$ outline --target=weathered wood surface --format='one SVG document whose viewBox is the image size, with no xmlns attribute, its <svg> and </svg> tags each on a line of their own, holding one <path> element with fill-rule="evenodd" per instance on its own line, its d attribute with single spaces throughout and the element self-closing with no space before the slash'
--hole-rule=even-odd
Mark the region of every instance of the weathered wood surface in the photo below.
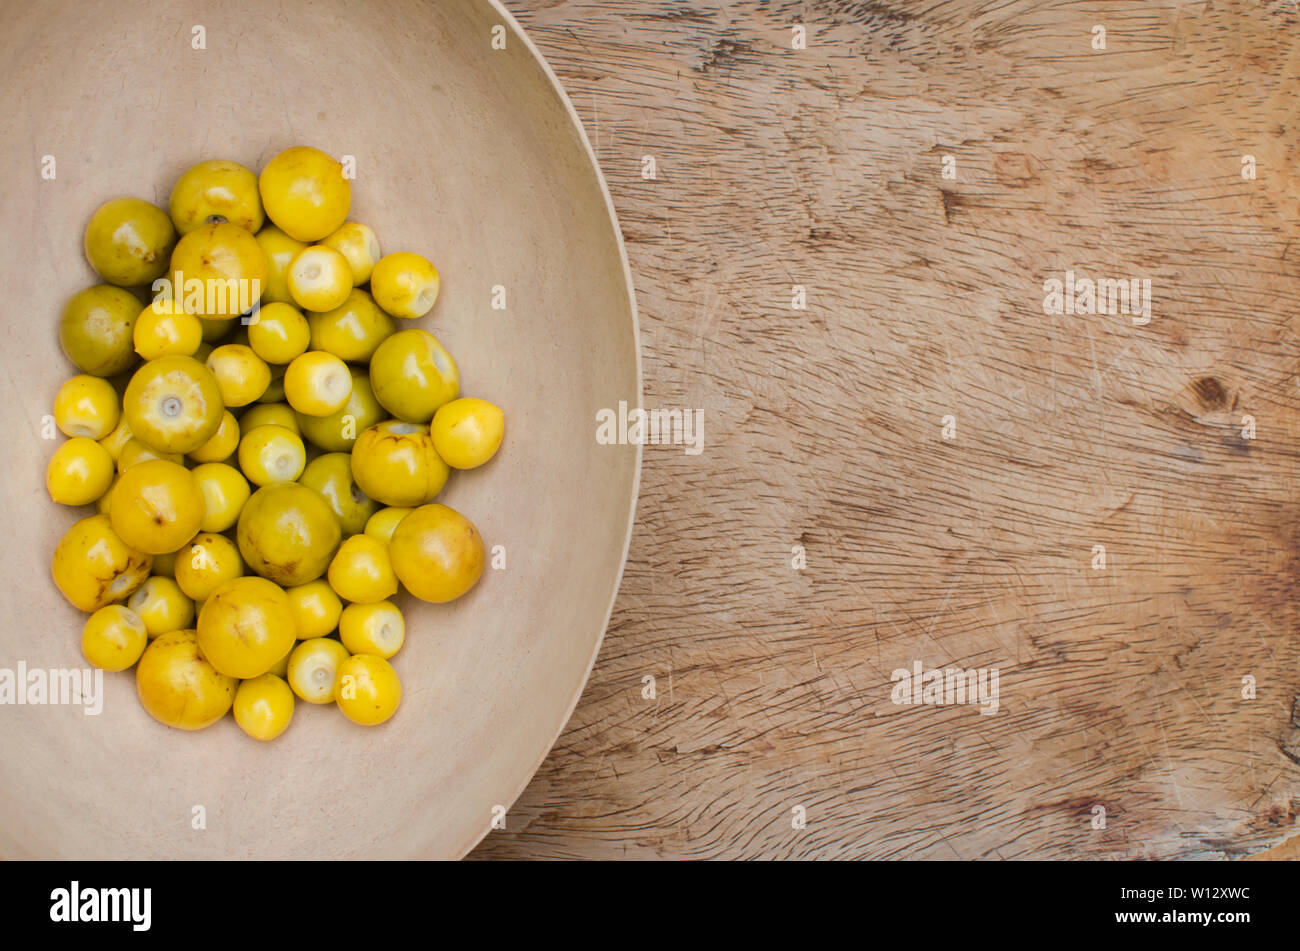
<svg viewBox="0 0 1300 951">
<path fill-rule="evenodd" d="M 1240 857 L 1283 841 L 1300 815 L 1300 492 L 1300 337 L 1293 319 L 1300 297 L 1300 11 L 1295 3 L 777 2 L 510 0 L 509 4 L 565 83 L 607 174 L 628 246 L 640 303 L 647 405 L 705 410 L 705 451 L 647 446 L 636 533 L 615 614 L 583 700 L 550 757 L 478 857 Z M 890 671 L 914 663 L 1000 668 L 1000 711 L 984 717 L 972 706 L 894 706 Z M 1043 314 L 1043 281 L 1066 274 L 1151 279 L 1153 317 Z M 791 49 L 793 23 L 807 24 L 807 50 Z M 807 311 L 791 310 L 793 284 L 807 287 Z M 807 568 L 791 568 L 794 545 L 806 548 Z M 956 180 L 941 177 L 944 155 L 956 159 Z M 1092 48 L 1096 24 L 1107 28 L 1106 50 Z M 657 179 L 642 178 L 644 155 L 655 157 Z M 1243 178 L 1243 155 L 1255 156 L 1257 178 Z M 643 699 L 643 677 L 655 677 L 656 700 Z M 793 807 L 805 807 L 807 827 L 792 828 Z"/>
</svg>

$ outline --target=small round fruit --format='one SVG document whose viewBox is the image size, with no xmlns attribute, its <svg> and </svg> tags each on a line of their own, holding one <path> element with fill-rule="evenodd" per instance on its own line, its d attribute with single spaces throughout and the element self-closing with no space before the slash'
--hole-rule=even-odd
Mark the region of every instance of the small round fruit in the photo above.
<svg viewBox="0 0 1300 951">
<path fill-rule="evenodd" d="M 73 606 L 85 612 L 93 612 L 114 601 L 126 599 L 148 578 L 152 561 L 151 555 L 128 546 L 115 532 L 108 516 L 95 515 L 79 521 L 69 528 L 55 548 L 51 564 L 52 575 L 56 585 Z"/>
<path fill-rule="evenodd" d="M 206 599 L 198 618 L 198 645 L 204 657 L 221 673 L 243 679 L 253 678 L 265 673 L 279 660 L 296 639 L 296 626 L 287 596 L 279 586 L 263 578 L 246 576 L 224 582 Z"/>
<path fill-rule="evenodd" d="M 202 342 L 203 326 L 199 318 L 184 312 L 173 298 L 160 298 L 145 307 L 138 316 L 133 331 L 134 351 L 146 361 L 169 355 L 193 356 Z"/>
<path fill-rule="evenodd" d="M 259 189 L 266 214 L 276 226 L 297 240 L 307 242 L 318 241 L 335 231 L 346 221 L 351 201 L 351 189 L 340 164 L 324 152 L 310 147 L 294 147 L 281 152 L 264 167 L 259 178 Z"/>
<path fill-rule="evenodd" d="M 364 528 L 364 533 L 380 540 L 386 543 L 390 542 L 393 532 L 402 519 L 415 509 L 406 507 L 386 507 L 371 515 Z"/>
<path fill-rule="evenodd" d="M 206 364 L 217 380 L 223 404 L 227 407 L 240 407 L 253 402 L 263 394 L 271 382 L 271 372 L 268 366 L 250 347 L 237 344 L 230 344 L 216 347 L 207 359 Z"/>
<path fill-rule="evenodd" d="M 471 469 L 483 465 L 495 455 L 501 443 L 504 432 L 504 413 L 499 407 L 485 400 L 474 398 L 459 398 L 443 405 L 436 412 L 431 425 L 431 433 L 436 451 L 449 466 L 459 469 Z"/>
<path fill-rule="evenodd" d="M 432 309 L 439 293 L 440 283 L 438 272 L 426 258 L 410 252 L 398 252 L 384 256 L 374 265 L 370 278 L 371 292 L 379 306 L 395 317 L 410 319 L 422 317 Z"/>
<path fill-rule="evenodd" d="M 116 462 L 122 450 L 133 438 L 129 425 L 124 418 L 119 417 L 118 423 L 111 432 L 99 440 L 99 444 L 105 448 Z"/>
<path fill-rule="evenodd" d="M 221 719 L 232 707 L 237 685 L 236 678 L 220 674 L 199 652 L 196 632 L 192 630 L 166 632 L 150 642 L 140 659 L 136 672 L 137 694 L 144 709 L 158 721 L 168 726 L 186 730 L 202 729 Z"/>
<path fill-rule="evenodd" d="M 355 603 L 349 605 L 343 610 L 339 623 L 340 638 L 344 646 L 353 654 L 371 654 L 388 659 L 403 646 L 405 633 L 404 619 L 399 609 L 389 600 L 366 604 Z"/>
<path fill-rule="evenodd" d="M 147 629 L 143 620 L 136 612 L 125 606 L 114 604 L 99 609 L 88 618 L 83 628 L 81 643 L 82 654 L 93 666 L 111 672 L 122 671 L 134 665 L 140 658 L 148 643 Z"/>
<path fill-rule="evenodd" d="M 287 274 L 289 266 L 294 257 L 309 245 L 292 238 L 273 225 L 267 225 L 255 234 L 255 238 L 266 259 L 267 269 L 263 301 L 267 303 L 277 302 L 293 304 L 292 297 L 288 289 Z"/>
<path fill-rule="evenodd" d="M 141 308 L 140 299 L 125 289 L 102 283 L 83 290 L 69 299 L 62 312 L 59 327 L 60 343 L 66 355 L 82 372 L 99 377 L 110 377 L 129 369 L 137 360 L 133 342 L 133 329 Z"/>
<path fill-rule="evenodd" d="M 106 379 L 86 374 L 81 374 L 71 378 L 62 384 L 56 395 L 54 403 L 54 415 L 56 424 L 63 433 L 71 437 L 83 437 L 95 440 L 105 438 L 118 426 L 120 418 L 120 404 L 117 392 Z"/>
<path fill-rule="evenodd" d="M 295 647 L 289 659 L 288 672 L 288 681 L 293 691 L 302 699 L 313 704 L 325 704 L 335 700 L 335 686 L 337 673 L 340 667 L 348 658 L 348 651 L 340 642 L 329 638 L 320 637 L 304 640 Z"/>
<path fill-rule="evenodd" d="M 327 416 L 336 412 L 346 405 L 352 389 L 352 376 L 346 363 L 336 356 L 322 351 L 308 351 L 293 360 L 287 368 L 284 381 L 286 398 L 291 407 L 297 412 L 307 416 Z"/>
<path fill-rule="evenodd" d="M 338 596 L 325 580 L 320 579 L 285 590 L 297 624 L 297 632 L 300 639 L 323 637 L 333 632 L 338 625 L 343 606 Z"/>
<path fill-rule="evenodd" d="M 216 432 L 206 443 L 188 454 L 191 460 L 198 463 L 219 463 L 229 459 L 237 449 L 240 436 L 239 420 L 227 409 L 222 415 L 221 422 Z"/>
<path fill-rule="evenodd" d="M 223 532 L 235 525 L 239 515 L 251 494 L 249 483 L 243 474 L 233 466 L 222 463 L 206 463 L 195 467 L 191 472 L 204 499 L 204 516 L 200 526 L 202 531 L 216 533 Z"/>
<path fill-rule="evenodd" d="M 203 225 L 183 236 L 177 243 L 171 257 L 173 292 L 182 294 L 185 311 L 208 320 L 238 317 L 251 309 L 262 296 L 267 274 L 266 258 L 258 242 L 250 232 L 235 224 L 226 222 Z"/>
<path fill-rule="evenodd" d="M 346 452 L 352 450 L 358 434 L 387 418 L 387 414 L 374 397 L 368 376 L 361 368 L 349 367 L 352 383 L 352 389 L 347 401 L 340 409 L 326 416 L 295 415 L 303 435 L 316 446 L 328 452 Z"/>
<path fill-rule="evenodd" d="M 239 420 L 241 433 L 246 434 L 261 425 L 277 425 L 289 429 L 298 435 L 302 435 L 299 425 L 298 417 L 287 403 L 269 403 L 250 406 Z"/>
<path fill-rule="evenodd" d="M 371 536 L 359 534 L 347 538 L 343 541 L 328 570 L 329 585 L 344 599 L 357 604 L 372 604 L 396 595 L 398 585 L 389 556 L 387 545 Z"/>
<path fill-rule="evenodd" d="M 483 541 L 475 526 L 466 517 L 445 505 L 433 504 L 423 506 L 403 519 L 393 534 L 389 549 L 392 565 L 398 578 L 411 594 L 423 600 L 436 603 L 448 602 L 463 595 L 475 585 L 483 572 L 485 557 Z"/>
<path fill-rule="evenodd" d="M 127 386 L 123 402 L 123 412 L 134 436 L 156 451 L 182 454 L 196 451 L 215 435 L 222 423 L 224 407 L 218 382 L 211 372 L 194 358 L 176 355 L 163 357 L 146 363 L 135 372 Z"/>
<path fill-rule="evenodd" d="M 249 344 L 257 355 L 269 364 L 288 364 L 296 357 L 305 352 L 310 342 L 310 328 L 306 317 L 292 304 L 280 302 L 272 302 L 262 306 L 257 313 L 255 321 L 248 325 Z"/>
<path fill-rule="evenodd" d="M 326 351 L 348 362 L 368 362 L 380 344 L 397 330 L 395 320 L 380 308 L 363 288 L 354 288 L 340 305 L 328 311 L 307 313 L 312 349 Z"/>
<path fill-rule="evenodd" d="M 286 278 L 290 293 L 297 305 L 304 309 L 312 311 L 328 311 L 341 305 L 346 299 L 352 288 L 351 271 L 347 259 L 339 252 L 323 245 L 312 245 L 300 252 L 291 262 Z"/>
<path fill-rule="evenodd" d="M 341 540 L 341 531 L 337 518 L 325 500 L 313 489 L 294 483 L 267 485 L 257 490 L 245 505 L 238 522 L 237 533 L 239 548 L 246 562 L 255 572 L 285 587 L 301 585 L 321 577 L 325 572 Z"/>
<path fill-rule="evenodd" d="M 114 530 L 125 543 L 138 550 L 152 555 L 176 551 L 198 532 L 204 515 L 204 498 L 192 473 L 183 466 L 166 460 L 152 460 L 137 464 L 124 471 L 113 488 L 113 496 L 110 502 L 110 516 Z"/>
<path fill-rule="evenodd" d="M 459 376 L 455 361 L 432 334 L 422 329 L 414 328 L 396 333 L 382 342 L 373 355 L 369 371 L 372 388 L 379 403 L 394 416 L 408 422 L 428 423 L 439 408 L 459 396 Z"/>
<path fill-rule="evenodd" d="M 195 619 L 195 605 L 172 578 L 154 576 L 148 579 L 130 598 L 127 606 L 140 618 L 150 638 L 172 631 L 190 629 Z"/>
<path fill-rule="evenodd" d="M 321 244 L 338 251 L 345 257 L 351 270 L 353 285 L 358 286 L 367 282 L 370 278 L 374 266 L 381 257 L 380 245 L 372 229 L 362 223 L 348 222 L 322 240 Z"/>
<path fill-rule="evenodd" d="M 89 505 L 104 495 L 112 484 L 115 471 L 113 461 L 107 450 L 92 439 L 78 437 L 67 441 L 56 450 L 47 465 L 46 483 L 51 499 L 57 503 L 68 505 Z"/>
<path fill-rule="evenodd" d="M 224 535 L 207 532 L 194 536 L 189 545 L 174 553 L 173 570 L 175 580 L 183 592 L 197 603 L 206 601 L 217 588 L 229 581 L 244 575 L 244 564 L 236 544 Z"/>
<path fill-rule="evenodd" d="M 118 474 L 128 469 L 143 462 L 162 459 L 180 465 L 184 464 L 184 457 L 178 453 L 159 453 L 150 448 L 138 439 L 132 437 L 123 447 L 118 456 L 116 467 Z"/>
<path fill-rule="evenodd" d="M 118 475 L 115 471 L 113 479 L 109 487 L 95 502 L 95 506 L 98 514 L 105 515 L 109 515 L 112 489 L 116 482 Z"/>
<path fill-rule="evenodd" d="M 90 218 L 84 237 L 84 249 L 87 260 L 99 276 L 108 283 L 121 286 L 148 284 L 166 274 L 177 234 L 170 219 L 161 209 L 140 199 L 125 197 L 110 200 L 99 207 Z"/>
<path fill-rule="evenodd" d="M 328 502 L 338 519 L 344 535 L 354 535 L 363 532 L 367 521 L 380 505 L 365 495 L 355 483 L 352 475 L 350 454 L 340 452 L 322 454 L 308 464 L 298 482 L 315 490 Z"/>
<path fill-rule="evenodd" d="M 275 739 L 288 728 L 294 711 L 294 695 L 287 682 L 271 672 L 258 677 L 240 682 L 234 699 L 233 714 L 236 722 L 245 733 L 257 740 L 268 741 Z"/>
<path fill-rule="evenodd" d="M 306 462 L 305 447 L 300 437 L 287 428 L 274 425 L 265 425 L 254 428 L 241 438 L 238 454 L 239 466 L 250 481 L 259 486 L 294 482 L 303 473 Z"/>
<path fill-rule="evenodd" d="M 360 725 L 367 726 L 377 725 L 389 719 L 400 704 L 402 692 L 400 679 L 389 661 L 380 656 L 369 654 L 356 654 L 339 664 L 335 687 L 338 708 L 347 718 Z"/>
<path fill-rule="evenodd" d="M 235 162 L 217 159 L 200 162 L 183 173 L 171 191 L 169 205 L 170 217 L 177 231 L 183 236 L 203 225 L 226 221 L 254 233 L 263 225 L 264 217 L 256 177 L 250 170 Z"/>
<path fill-rule="evenodd" d="M 446 483 L 450 470 L 434 449 L 432 437 L 425 425 L 389 420 L 364 430 L 358 438 L 351 454 L 351 469 L 356 484 L 367 496 L 387 506 L 414 507 L 427 503 L 436 497 Z"/>
</svg>

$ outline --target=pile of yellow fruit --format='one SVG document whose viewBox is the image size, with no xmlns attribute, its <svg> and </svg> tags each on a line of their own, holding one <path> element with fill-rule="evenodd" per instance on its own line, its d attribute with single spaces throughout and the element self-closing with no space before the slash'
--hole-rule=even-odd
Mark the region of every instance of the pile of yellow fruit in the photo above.
<svg viewBox="0 0 1300 951">
<path fill-rule="evenodd" d="M 104 282 L 75 294 L 62 312 L 59 341 L 80 372 L 56 393 L 54 421 L 68 438 L 49 460 L 46 485 L 54 502 L 99 510 L 71 526 L 53 553 L 53 579 L 68 601 L 87 614 L 81 649 L 89 662 L 111 672 L 134 667 L 142 707 L 163 724 L 189 730 L 205 728 L 232 710 L 239 727 L 258 740 L 273 740 L 289 726 L 296 698 L 315 704 L 335 703 L 348 719 L 367 726 L 387 721 L 401 701 L 401 683 L 390 659 L 403 645 L 406 622 L 393 600 L 400 586 L 426 602 L 450 602 L 474 586 L 484 569 L 484 544 L 471 520 L 434 501 L 454 469 L 474 469 L 494 457 L 504 434 L 504 414 L 488 401 L 460 397 L 457 364 L 434 336 L 423 328 L 397 329 L 431 312 L 439 292 L 439 274 L 428 260 L 412 252 L 383 255 L 371 228 L 348 219 L 352 189 L 340 163 L 317 149 L 297 146 L 275 156 L 258 175 L 233 161 L 205 161 L 184 172 L 170 194 L 169 213 L 134 197 L 109 200 L 94 213 L 85 231 L 85 257 Z"/>
</svg>

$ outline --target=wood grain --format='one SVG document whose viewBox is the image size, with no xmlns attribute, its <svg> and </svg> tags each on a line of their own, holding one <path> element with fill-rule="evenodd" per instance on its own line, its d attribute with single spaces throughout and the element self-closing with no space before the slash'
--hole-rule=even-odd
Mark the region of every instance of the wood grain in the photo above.
<svg viewBox="0 0 1300 951">
<path fill-rule="evenodd" d="M 1300 378 L 1297 374 L 1300 14 L 1293 2 L 843 2 L 511 0 L 511 7 L 567 86 L 609 179 L 638 285 L 647 406 L 704 409 L 705 450 L 646 446 L 638 522 L 616 612 L 586 693 L 557 747 L 478 857 L 1202 858 L 1257 853 L 1294 833 L 1300 809 L 1300 495 Z M 988 717 L 969 706 L 895 706 L 890 671 L 914 663 L 1000 669 L 1001 710 Z M 1043 281 L 1066 274 L 1151 280 L 1153 317 L 1043 314 Z M 790 48 L 794 22 L 807 25 L 807 50 Z M 807 310 L 791 309 L 794 284 L 806 286 Z M 1242 178 L 1242 155 L 1255 156 L 1257 178 Z M 1092 48 L 1095 24 L 1107 28 L 1106 50 Z M 943 155 L 956 159 L 956 180 L 941 177 Z M 643 155 L 655 157 L 657 179 L 643 179 Z M 792 569 L 792 546 L 802 545 L 808 567 Z M 807 827 L 792 828 L 793 807 L 805 807 Z M 943 416 L 955 417 L 956 438 L 943 439 Z M 643 699 L 643 677 L 655 677 L 656 699 Z"/>
</svg>

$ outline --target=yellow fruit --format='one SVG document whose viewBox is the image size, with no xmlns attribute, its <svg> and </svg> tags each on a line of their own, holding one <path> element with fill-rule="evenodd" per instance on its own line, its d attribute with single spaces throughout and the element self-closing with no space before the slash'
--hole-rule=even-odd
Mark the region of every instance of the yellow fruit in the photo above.
<svg viewBox="0 0 1300 951">
<path fill-rule="evenodd" d="M 372 229 L 365 225 L 357 222 L 348 222 L 322 240 L 321 244 L 340 252 L 348 262 L 351 272 L 353 285 L 358 286 L 365 283 L 369 280 L 374 266 L 381 257 L 379 242 Z"/>
<path fill-rule="evenodd" d="M 242 730 L 250 736 L 261 741 L 270 741 L 282 734 L 289 726 L 294 710 L 294 696 L 287 683 L 274 673 L 269 673 L 240 683 L 236 693 L 233 706 L 234 718 Z"/>
<path fill-rule="evenodd" d="M 127 545 L 115 532 L 108 516 L 96 515 L 76 522 L 62 537 L 53 554 L 51 569 L 56 585 L 72 605 L 85 612 L 93 612 L 114 601 L 127 598 L 149 577 L 152 557 Z"/>
<path fill-rule="evenodd" d="M 59 329 L 60 343 L 66 355 L 82 372 L 99 377 L 110 377 L 129 369 L 138 360 L 133 348 L 133 328 L 141 308 L 140 299 L 123 288 L 102 284 L 82 290 L 69 299 L 62 312 Z"/>
<path fill-rule="evenodd" d="M 310 328 L 307 320 L 297 308 L 288 303 L 274 302 L 263 305 L 257 313 L 256 318 L 248 327 L 249 344 L 257 355 L 269 364 L 287 364 L 307 350 L 310 340 Z"/>
<path fill-rule="evenodd" d="M 391 541 L 392 534 L 402 519 L 415 509 L 406 507 L 386 507 L 371 515 L 364 528 L 364 533 L 387 543 Z"/>
<path fill-rule="evenodd" d="M 97 513 L 103 515 L 109 515 L 112 488 L 116 483 L 119 474 L 115 473 L 109 487 L 95 502 Z"/>
<path fill-rule="evenodd" d="M 283 231 L 299 241 L 310 242 L 318 241 L 338 229 L 346 220 L 351 200 L 351 188 L 341 165 L 324 152 L 310 147 L 294 147 L 281 152 L 266 165 L 259 178 L 259 189 L 266 214 Z"/>
<path fill-rule="evenodd" d="M 340 305 L 328 311 L 307 313 L 311 349 L 324 351 L 350 362 L 368 362 L 382 341 L 396 332 L 396 324 L 392 317 L 379 308 L 369 293 L 360 288 L 354 288 Z"/>
<path fill-rule="evenodd" d="M 104 447 L 116 463 L 121 452 L 125 445 L 133 439 L 133 435 L 125 419 L 120 417 L 118 422 L 111 432 L 99 440 L 100 445 Z"/>
<path fill-rule="evenodd" d="M 268 366 L 249 346 L 229 344 L 214 349 L 207 359 L 206 364 L 217 380 L 223 404 L 227 407 L 239 407 L 253 402 L 264 394 L 271 382 L 271 372 Z"/>
<path fill-rule="evenodd" d="M 360 725 L 368 726 L 382 724 L 394 714 L 401 701 L 402 690 L 400 680 L 391 664 L 384 658 L 369 654 L 356 654 L 341 663 L 337 672 L 335 692 L 339 709 L 347 718 Z"/>
<path fill-rule="evenodd" d="M 292 259 L 302 250 L 309 246 L 305 243 L 295 240 L 273 225 L 266 225 L 255 236 L 257 242 L 264 254 L 267 264 L 267 273 L 263 298 L 266 303 L 278 302 L 292 304 L 292 297 L 287 286 L 287 272 Z"/>
<path fill-rule="evenodd" d="M 427 503 L 436 497 L 446 483 L 450 470 L 434 449 L 432 438 L 426 426 L 389 420 L 364 430 L 358 438 L 351 454 L 351 469 L 356 484 L 367 496 L 387 506 L 414 507 Z"/>
<path fill-rule="evenodd" d="M 229 410 L 225 410 L 222 415 L 221 422 L 216 432 L 206 443 L 188 454 L 191 460 L 198 463 L 218 463 L 226 461 L 237 449 L 240 436 L 239 422 Z"/>
<path fill-rule="evenodd" d="M 182 466 L 185 458 L 179 453 L 159 453 L 150 448 L 138 439 L 132 437 L 122 448 L 118 456 L 116 467 L 118 473 L 123 472 L 127 469 L 144 462 L 156 460 L 166 460 Z"/>
<path fill-rule="evenodd" d="M 195 619 L 195 605 L 172 578 L 154 576 L 150 578 L 130 596 L 127 606 L 141 619 L 150 638 L 172 631 L 190 629 Z"/>
<path fill-rule="evenodd" d="M 105 438 L 119 425 L 120 405 L 117 392 L 107 380 L 87 374 L 81 374 L 73 377 L 62 384 L 55 397 L 54 414 L 56 424 L 61 431 L 71 437 L 83 437 L 95 440 Z"/>
<path fill-rule="evenodd" d="M 396 594 L 398 585 L 389 556 L 387 545 L 371 536 L 358 533 L 344 540 L 329 567 L 328 582 L 341 598 L 354 603 L 369 604 L 382 601 Z"/>
<path fill-rule="evenodd" d="M 236 318 L 250 310 L 261 298 L 266 281 L 267 263 L 261 247 L 251 233 L 238 225 L 226 222 L 203 225 L 180 238 L 171 257 L 171 296 L 181 300 L 185 311 L 203 319 Z"/>
<path fill-rule="evenodd" d="M 205 532 L 192 539 L 189 545 L 174 554 L 173 567 L 175 580 L 185 594 L 197 603 L 206 601 L 219 586 L 244 574 L 244 564 L 237 546 L 228 538 L 220 534 Z"/>
<path fill-rule="evenodd" d="M 303 641 L 296 646 L 290 656 L 288 667 L 288 681 L 295 694 L 305 701 L 316 704 L 331 703 L 335 698 L 334 692 L 337 670 L 348 659 L 348 653 L 341 643 L 329 638 L 311 638 Z"/>
<path fill-rule="evenodd" d="M 238 455 L 240 468 L 251 482 L 259 486 L 293 482 L 302 474 L 306 460 L 305 448 L 300 437 L 287 428 L 274 425 L 264 425 L 250 430 L 241 438 Z"/>
<path fill-rule="evenodd" d="M 261 425 L 277 425 L 289 429 L 296 434 L 302 435 L 297 416 L 287 403 L 266 403 L 250 407 L 239 420 L 241 434 L 246 434 Z"/>
<path fill-rule="evenodd" d="M 148 643 L 147 629 L 143 620 L 130 608 L 114 604 L 99 609 L 88 618 L 83 628 L 81 647 L 83 655 L 93 666 L 111 672 L 122 671 L 134 665 L 140 658 Z"/>
<path fill-rule="evenodd" d="M 492 458 L 500 446 L 504 432 L 504 414 L 500 408 L 484 400 L 473 398 L 459 398 L 443 405 L 436 412 L 431 425 L 431 433 L 436 451 L 449 466 L 459 469 L 471 469 L 482 465 Z"/>
<path fill-rule="evenodd" d="M 287 367 L 284 380 L 286 400 L 296 412 L 309 416 L 326 416 L 336 412 L 346 405 L 351 392 L 353 378 L 343 360 L 331 354 L 319 351 L 308 351 L 293 360 Z"/>
<path fill-rule="evenodd" d="M 286 593 L 296 620 L 298 637 L 304 639 L 323 637 L 333 632 L 338 625 L 343 606 L 338 596 L 325 580 L 318 580 L 287 589 Z"/>
<path fill-rule="evenodd" d="M 193 356 L 202 342 L 203 326 L 199 318 L 184 312 L 173 298 L 160 298 L 144 308 L 136 320 L 133 331 L 134 351 L 147 361 L 169 355 Z"/>
<path fill-rule="evenodd" d="M 98 275 L 109 284 L 128 286 L 147 284 L 165 275 L 176 238 L 176 232 L 168 216 L 158 208 L 140 199 L 126 197 L 113 199 L 101 205 L 91 217 L 85 231 L 84 248 L 86 258 Z"/>
<path fill-rule="evenodd" d="M 241 513 L 237 528 L 239 549 L 248 565 L 259 574 L 285 587 L 301 585 L 321 577 L 325 572 L 341 540 L 341 530 L 337 519 L 326 501 L 314 490 L 294 482 L 264 486 L 254 493 Z"/>
<path fill-rule="evenodd" d="M 177 181 L 170 194 L 169 209 L 171 220 L 180 234 L 184 235 L 206 224 L 226 221 L 254 233 L 262 226 L 264 219 L 256 177 L 250 170 L 235 162 L 219 159 L 203 161 L 187 169 Z"/>
<path fill-rule="evenodd" d="M 401 611 L 390 601 L 383 601 L 366 604 L 355 603 L 348 605 L 342 612 L 339 622 L 340 639 L 345 647 L 353 654 L 371 654 L 385 658 L 393 656 L 404 644 L 405 626 Z"/>
<path fill-rule="evenodd" d="M 289 659 L 292 653 L 292 648 L 284 654 L 284 656 L 267 672 L 283 679 L 287 679 L 288 667 Z"/>
<path fill-rule="evenodd" d="M 352 388 L 347 401 L 341 408 L 326 416 L 310 416 L 303 414 L 294 414 L 303 436 L 319 448 L 328 452 L 346 452 L 351 450 L 358 435 L 366 429 L 387 418 L 387 414 L 374 397 L 367 374 L 357 367 L 348 367 L 352 382 Z"/>
<path fill-rule="evenodd" d="M 370 379 L 374 394 L 380 404 L 394 416 L 407 422 L 428 423 L 438 408 L 459 396 L 459 375 L 455 361 L 433 335 L 424 330 L 416 328 L 399 332 L 384 340 L 375 351 L 370 364 Z"/>
<path fill-rule="evenodd" d="M 110 511 L 113 529 L 126 544 L 149 555 L 176 551 L 198 532 L 204 515 L 204 500 L 192 473 L 181 465 L 164 460 L 152 460 L 137 464 L 122 472 L 113 489 Z"/>
<path fill-rule="evenodd" d="M 247 576 L 224 582 L 204 602 L 197 624 L 199 650 L 216 670 L 229 676 L 246 679 L 262 676 L 279 660 L 296 639 L 296 626 L 287 596 L 279 586 L 263 578 Z"/>
<path fill-rule="evenodd" d="M 202 729 L 221 719 L 232 706 L 237 684 L 235 678 L 220 674 L 199 652 L 195 630 L 166 632 L 150 642 L 139 662 L 136 672 L 137 694 L 144 709 L 160 723 L 187 731 Z"/>
<path fill-rule="evenodd" d="M 205 366 L 193 358 L 177 355 L 163 357 L 146 363 L 130 378 L 123 401 L 123 412 L 134 436 L 156 451 L 164 453 L 190 453 L 202 447 L 220 429 L 224 408 L 217 380 Z"/>
<path fill-rule="evenodd" d="M 69 505 L 88 505 L 102 497 L 112 484 L 115 472 L 113 460 L 106 449 L 92 439 L 77 437 L 66 442 L 55 451 L 47 466 L 46 485 L 51 498 L 57 503 Z"/>
<path fill-rule="evenodd" d="M 420 255 L 407 252 L 399 252 L 384 256 L 374 265 L 370 278 L 371 292 L 379 306 L 395 317 L 410 319 L 422 317 L 432 309 L 439 293 L 440 283 L 438 272 L 430 262 Z"/>
<path fill-rule="evenodd" d="M 450 601 L 463 595 L 477 583 L 483 571 L 485 558 L 483 541 L 475 526 L 466 517 L 445 505 L 434 504 L 421 507 L 404 518 L 393 533 L 389 548 L 390 558 L 397 577 L 410 593 L 423 600 L 438 603 Z"/>
<path fill-rule="evenodd" d="M 344 536 L 361 533 L 371 515 L 378 509 L 379 505 L 364 494 L 355 484 L 351 470 L 351 459 L 348 453 L 337 452 L 323 454 L 309 463 L 299 479 L 300 483 L 315 490 L 327 501 L 339 520 Z"/>
<path fill-rule="evenodd" d="M 238 469 L 224 463 L 206 463 L 193 468 L 192 474 L 204 499 L 204 516 L 200 526 L 202 531 L 216 533 L 223 532 L 235 525 L 241 511 L 251 494 L 248 481 Z"/>
<path fill-rule="evenodd" d="M 323 245 L 313 245 L 300 252 L 290 264 L 286 279 L 290 293 L 295 303 L 301 308 L 312 311 L 328 311 L 341 305 L 347 298 L 352 288 L 352 273 L 347 259 L 338 251 Z"/>
</svg>

